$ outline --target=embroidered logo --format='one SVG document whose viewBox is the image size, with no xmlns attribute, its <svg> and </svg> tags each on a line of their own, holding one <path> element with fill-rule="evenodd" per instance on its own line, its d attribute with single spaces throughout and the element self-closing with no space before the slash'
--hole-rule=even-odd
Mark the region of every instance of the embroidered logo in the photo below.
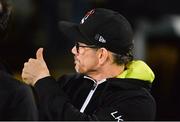
<svg viewBox="0 0 180 122">
<path fill-rule="evenodd" d="M 112 112 L 111 115 L 114 119 L 118 121 L 118 122 L 123 121 L 122 116 L 120 115 L 118 115 L 118 111 L 114 111 L 116 112 Z"/>
<path fill-rule="evenodd" d="M 86 13 L 84 17 L 82 19 L 80 23 L 81 24 L 82 24 L 86 21 L 84 20 L 87 20 L 89 16 L 93 14 L 95 11 L 94 9 Z"/>
<path fill-rule="evenodd" d="M 96 34 L 95 36 L 95 40 L 97 40 L 102 43 L 106 43 L 106 40 L 103 38 L 104 37 L 99 34 Z"/>
</svg>

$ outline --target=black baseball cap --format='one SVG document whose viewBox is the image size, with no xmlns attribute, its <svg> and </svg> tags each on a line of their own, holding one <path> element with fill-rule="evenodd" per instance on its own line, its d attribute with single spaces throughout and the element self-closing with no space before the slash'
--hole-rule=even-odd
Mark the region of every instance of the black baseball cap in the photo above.
<svg viewBox="0 0 180 122">
<path fill-rule="evenodd" d="M 133 33 L 132 28 L 130 24 L 126 18 L 117 12 L 112 10 L 101 8 L 96 8 L 98 9 L 93 9 L 87 12 L 79 24 L 74 23 L 65 21 L 60 21 L 59 23 L 59 27 L 62 32 L 70 39 L 74 41 L 76 41 L 84 43 L 88 45 L 94 45 L 98 47 L 103 47 L 110 51 L 115 53 L 117 54 L 124 55 L 126 54 L 132 49 L 133 45 Z"/>
</svg>

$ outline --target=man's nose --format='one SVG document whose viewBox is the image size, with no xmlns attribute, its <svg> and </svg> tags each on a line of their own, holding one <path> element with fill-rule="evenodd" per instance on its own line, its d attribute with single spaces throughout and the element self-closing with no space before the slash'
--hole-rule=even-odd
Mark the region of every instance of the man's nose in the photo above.
<svg viewBox="0 0 180 122">
<path fill-rule="evenodd" d="M 77 53 L 76 48 L 74 45 L 73 48 L 72 47 L 71 52 L 75 55 Z"/>
</svg>

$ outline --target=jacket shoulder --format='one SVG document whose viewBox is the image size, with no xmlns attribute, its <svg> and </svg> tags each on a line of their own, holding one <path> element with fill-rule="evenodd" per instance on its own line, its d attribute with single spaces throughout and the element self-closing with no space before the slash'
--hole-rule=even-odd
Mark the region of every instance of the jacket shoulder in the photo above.
<svg viewBox="0 0 180 122">
<path fill-rule="evenodd" d="M 70 74 L 63 75 L 60 77 L 59 77 L 57 81 L 58 81 L 59 85 L 63 87 L 64 86 L 69 82 L 73 80 L 75 80 L 83 76 L 82 74 L 74 73 L 68 73 Z"/>
<path fill-rule="evenodd" d="M 11 91 L 19 89 L 24 89 L 28 86 L 26 84 L 14 78 L 13 77 L 13 76 L 5 72 L 1 72 L 0 70 L 0 88 L 1 90 L 5 89 L 9 89 L 9 91 Z"/>
</svg>

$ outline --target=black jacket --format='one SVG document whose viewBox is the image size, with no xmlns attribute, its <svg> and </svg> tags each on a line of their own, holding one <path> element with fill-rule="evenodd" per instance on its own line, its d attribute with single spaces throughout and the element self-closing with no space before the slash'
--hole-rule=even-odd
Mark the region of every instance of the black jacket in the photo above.
<svg viewBox="0 0 180 122">
<path fill-rule="evenodd" d="M 15 79 L 10 75 L 4 71 L 0 70 L 0 120 L 38 120 L 37 108 L 34 99 L 33 94 L 31 88 L 23 83 L 20 82 Z"/>
<path fill-rule="evenodd" d="M 104 80 L 99 84 L 91 78 L 81 74 L 67 75 L 63 76 L 57 81 L 50 76 L 39 80 L 35 85 L 35 90 L 37 94 L 38 98 L 39 115 L 41 120 L 113 120 L 117 121 L 126 120 L 155 120 L 156 107 L 155 100 L 151 95 L 149 91 L 153 80 L 154 79 L 154 75 L 150 68 L 145 64 L 141 62 L 135 62 L 130 68 L 123 72 L 120 77 L 115 78 L 111 78 Z"/>
<path fill-rule="evenodd" d="M 138 68 L 134 68 L 137 70 L 129 70 L 124 72 L 122 77 L 114 78 L 110 78 L 102 81 L 98 84 L 96 84 L 96 81 L 91 78 L 81 74 L 64 75 L 57 81 L 50 76 L 39 80 L 35 85 L 35 90 L 37 94 L 38 98 L 39 115 L 41 120 L 113 120 L 117 121 L 126 120 L 154 120 L 156 111 L 156 105 L 154 100 L 149 91 L 151 86 L 152 78 L 154 79 L 154 75 L 150 69 L 143 65 Z M 132 73 L 132 71 L 138 72 L 142 71 L 142 76 L 135 73 Z M 139 63 L 133 65 L 139 67 Z M 137 74 L 139 78 L 137 80 Z M 124 76 L 128 76 L 124 78 Z"/>
</svg>

